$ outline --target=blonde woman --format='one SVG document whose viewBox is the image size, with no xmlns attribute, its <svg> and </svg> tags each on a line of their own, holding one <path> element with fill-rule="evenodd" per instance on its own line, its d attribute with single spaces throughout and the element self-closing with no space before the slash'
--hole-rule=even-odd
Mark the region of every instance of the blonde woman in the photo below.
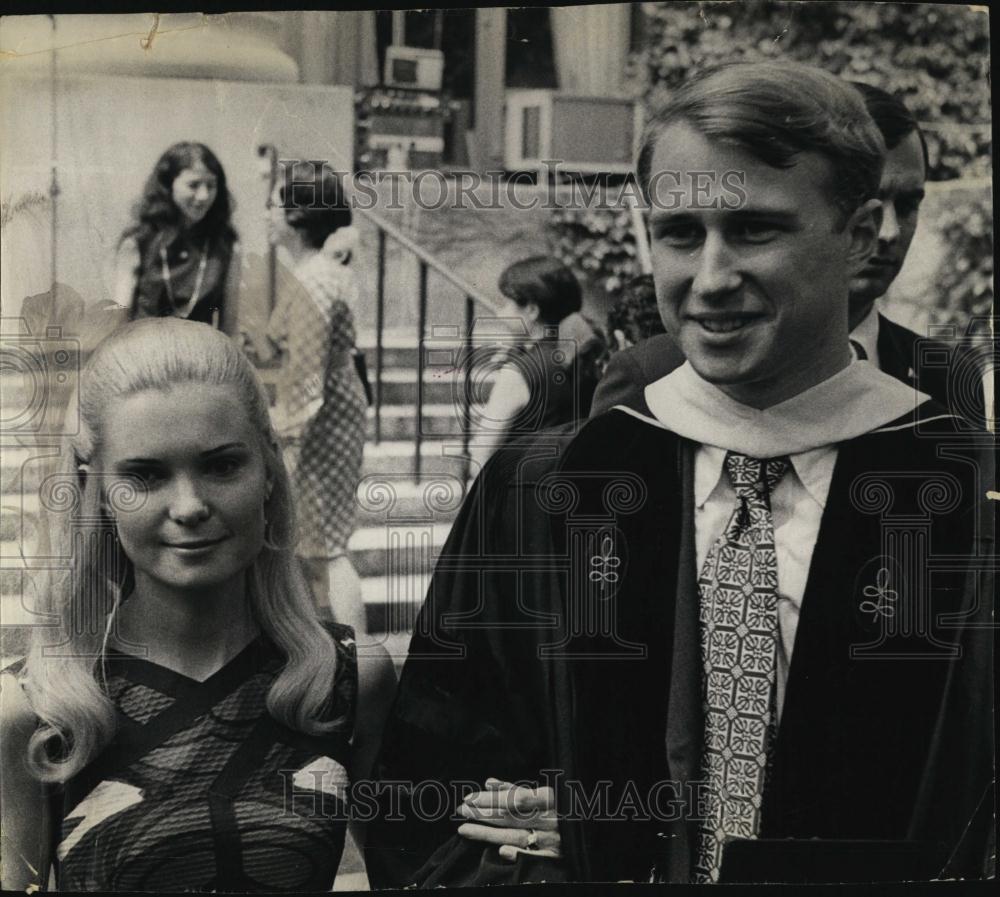
<svg viewBox="0 0 1000 897">
<path fill-rule="evenodd" d="M 64 473 L 43 486 L 43 504 L 50 508 L 50 555 L 72 559 L 70 570 L 54 571 L 43 593 L 60 627 L 39 630 L 26 660 L 4 672 L 2 698 L 3 888 L 45 887 L 53 865 L 59 890 L 321 890 L 333 884 L 344 840 L 350 778 L 365 774 L 395 678 L 385 652 L 357 651 L 349 626 L 321 623 L 293 557 L 294 516 L 289 483 L 269 422 L 265 397 L 249 364 L 231 340 L 207 325 L 171 318 L 129 323 L 100 343 L 81 374 L 79 433 L 66 441 Z"/>
</svg>

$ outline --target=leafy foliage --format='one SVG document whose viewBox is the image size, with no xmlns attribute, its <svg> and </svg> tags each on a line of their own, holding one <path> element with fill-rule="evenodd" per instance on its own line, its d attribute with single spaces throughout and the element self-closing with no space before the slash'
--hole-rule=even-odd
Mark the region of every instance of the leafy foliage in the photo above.
<svg viewBox="0 0 1000 897">
<path fill-rule="evenodd" d="M 567 209 L 554 210 L 549 222 L 550 244 L 553 253 L 585 280 L 600 283 L 608 294 L 617 295 L 631 278 L 641 273 L 630 217 L 627 211 L 603 209 Z"/>
<path fill-rule="evenodd" d="M 939 270 L 931 297 L 933 304 L 930 316 L 935 323 L 952 323 L 964 326 L 970 315 L 987 315 L 991 313 L 993 301 L 993 238 L 992 217 L 988 202 L 981 199 L 970 199 L 957 204 L 945 212 L 936 223 L 941 239 L 948 248 L 945 262 Z"/>
<path fill-rule="evenodd" d="M 987 15 L 967 7 L 924 4 L 823 2 L 793 3 L 770 0 L 746 0 L 742 2 L 665 2 L 645 4 L 647 45 L 639 57 L 644 60 L 648 102 L 654 107 L 694 70 L 727 61 L 789 58 L 818 65 L 847 79 L 868 82 L 901 97 L 919 120 L 933 129 L 930 180 L 945 180 L 961 175 L 988 173 L 990 144 L 989 40 Z"/>
</svg>

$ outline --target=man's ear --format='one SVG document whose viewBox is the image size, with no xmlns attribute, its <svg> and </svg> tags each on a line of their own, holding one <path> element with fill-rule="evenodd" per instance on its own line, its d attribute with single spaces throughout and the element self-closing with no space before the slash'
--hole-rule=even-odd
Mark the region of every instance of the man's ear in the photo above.
<svg viewBox="0 0 1000 897">
<path fill-rule="evenodd" d="M 529 302 L 525 308 L 526 316 L 533 322 L 539 321 L 540 309 L 537 303 L 533 302 Z"/>
<path fill-rule="evenodd" d="M 850 239 L 847 262 L 850 276 L 853 277 L 859 273 L 877 249 L 878 237 L 881 228 L 883 213 L 882 202 L 875 197 L 867 201 L 852 213 L 847 222 L 845 229 Z"/>
</svg>

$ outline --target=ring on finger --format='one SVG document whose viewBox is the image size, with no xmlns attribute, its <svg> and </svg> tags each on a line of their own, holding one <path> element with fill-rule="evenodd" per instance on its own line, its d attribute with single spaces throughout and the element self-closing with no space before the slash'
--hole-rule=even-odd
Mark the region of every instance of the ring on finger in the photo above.
<svg viewBox="0 0 1000 897">
<path fill-rule="evenodd" d="M 537 837 L 537 832 L 531 828 L 527 828 L 527 838 L 526 847 L 530 850 L 535 850 L 539 848 Z"/>
</svg>

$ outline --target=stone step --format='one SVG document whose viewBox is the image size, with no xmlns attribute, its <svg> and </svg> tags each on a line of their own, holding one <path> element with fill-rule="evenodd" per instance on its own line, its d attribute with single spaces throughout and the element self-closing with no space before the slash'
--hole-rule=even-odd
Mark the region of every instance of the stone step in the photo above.
<svg viewBox="0 0 1000 897">
<path fill-rule="evenodd" d="M 410 632 L 423 603 L 430 580 L 430 571 L 395 577 L 373 576 L 362 579 L 362 595 L 366 613 L 366 619 L 369 633 L 389 636 Z"/>
<path fill-rule="evenodd" d="M 398 671 L 405 659 L 413 626 L 424 600 L 430 579 L 430 571 L 394 577 L 376 576 L 362 579 L 362 594 L 370 640 L 383 645 L 389 652 Z M 0 650 L 4 665 L 25 652 L 32 627 L 50 623 L 47 618 L 37 613 L 30 589 L 24 601 L 18 590 L 0 595 Z M 3 571 L 0 578 L 10 578 L 11 571 Z"/>
<path fill-rule="evenodd" d="M 406 475 L 392 477 L 384 474 L 375 474 L 361 479 L 355 492 L 357 528 L 392 526 L 403 522 L 426 523 L 450 523 L 458 513 L 465 495 L 465 484 L 460 477 L 443 473 L 422 475 L 419 483 Z"/>
<path fill-rule="evenodd" d="M 421 422 L 421 432 L 426 437 L 449 437 L 461 440 L 469 418 L 452 404 L 448 403 L 424 404 Z M 415 403 L 410 405 L 384 405 L 381 410 L 381 439 L 386 440 L 413 440 L 417 430 Z M 375 440 L 375 408 L 368 408 L 366 425 L 368 440 Z"/>
<path fill-rule="evenodd" d="M 16 599 L 3 598 L 0 602 L 0 668 L 5 667 L 24 655 L 27 650 L 32 626 L 40 624 L 40 618 L 23 610 Z M 373 624 L 386 617 L 381 609 L 368 608 L 368 623 L 369 631 L 368 642 L 383 645 L 393 662 L 398 676 L 407 656 L 411 635 L 411 631 L 402 629 L 389 631 L 373 628 Z M 412 613 L 414 619 L 419 608 L 415 608 Z"/>
<path fill-rule="evenodd" d="M 386 331 L 382 340 L 383 368 L 404 367 L 414 369 L 418 366 L 419 344 L 415 329 L 403 331 Z M 357 347 L 365 353 L 367 365 L 372 378 L 376 363 L 376 334 L 373 329 L 357 331 L 356 340 Z M 462 347 L 466 341 L 455 336 L 437 337 L 432 326 L 423 342 L 424 347 L 434 348 L 440 346 Z"/>
<path fill-rule="evenodd" d="M 390 526 L 367 527 L 354 531 L 348 544 L 354 566 L 361 577 L 407 576 L 431 571 L 450 530 L 450 523 L 429 523 L 425 524 L 394 524 Z"/>
<path fill-rule="evenodd" d="M 382 410 L 382 439 L 412 439 L 416 429 L 416 371 L 395 370 L 384 383 Z M 468 424 L 469 415 L 463 412 L 461 402 L 462 386 L 439 382 L 430 382 L 426 377 L 422 422 L 424 435 L 461 437 L 463 430 Z M 65 430 L 66 417 L 62 413 L 65 403 L 57 407 L 51 402 L 37 409 L 30 401 L 7 402 L 4 398 L 0 427 L 6 435 L 59 438 Z M 366 432 L 368 439 L 374 439 L 375 406 L 367 410 Z M 274 393 L 273 384 L 268 384 L 268 389 Z"/>
<path fill-rule="evenodd" d="M 460 403 L 464 388 L 464 381 L 461 373 L 448 369 L 425 370 L 424 381 L 423 400 L 425 404 L 450 404 L 457 409 L 461 407 Z M 415 366 L 411 368 L 397 367 L 387 369 L 383 372 L 382 385 L 382 405 L 399 405 L 415 407 L 417 399 L 417 371 Z M 369 377 L 374 390 L 377 387 L 373 371 Z"/>
<path fill-rule="evenodd" d="M 383 345 L 383 369 L 398 367 L 416 369 L 419 355 L 417 346 L 410 341 L 404 344 Z M 370 379 L 374 380 L 374 374 L 376 367 L 376 348 L 373 336 L 369 342 L 362 346 L 359 342 L 358 348 L 364 352 Z"/>
<path fill-rule="evenodd" d="M 377 575 L 362 579 L 362 598 L 368 618 L 370 631 L 409 631 L 426 595 L 432 570 L 403 572 L 396 576 Z M 16 570 L 9 567 L 0 572 L 0 577 L 8 582 L 23 581 L 27 588 L 25 592 L 17 589 L 4 590 L 0 602 L 0 626 L 29 626 L 45 622 L 45 618 L 38 613 L 31 585 L 36 582 L 39 575 L 38 571 Z M 385 623 L 392 627 L 386 630 Z"/>
<path fill-rule="evenodd" d="M 0 448 L 0 496 L 36 494 L 43 479 L 57 472 L 61 448 L 57 446 L 32 447 L 15 446 Z M 410 439 L 387 439 L 378 444 L 370 442 L 365 444 L 362 477 L 377 474 L 395 475 L 412 473 L 414 469 L 414 442 Z M 462 456 L 462 440 L 460 435 L 453 438 L 441 439 L 428 438 L 423 442 L 421 451 L 422 473 L 447 473 L 464 478 L 466 464 Z"/>
<path fill-rule="evenodd" d="M 465 494 L 465 483 L 458 477 L 448 474 L 426 474 L 419 483 L 406 476 L 391 477 L 384 474 L 375 474 L 360 481 L 355 497 L 357 505 L 356 528 L 386 526 L 406 520 L 445 522 L 452 521 L 457 514 Z M 40 507 L 38 494 L 13 492 L 0 497 L 0 558 L 19 557 L 19 547 L 31 543 L 36 536 Z"/>
<path fill-rule="evenodd" d="M 414 442 L 407 440 L 389 440 L 378 444 L 366 443 L 362 471 L 362 477 L 378 474 L 396 475 L 403 474 L 411 474 L 414 470 Z M 421 474 L 447 473 L 460 477 L 465 477 L 467 464 L 465 458 L 461 456 L 462 449 L 461 438 L 424 441 L 421 448 Z"/>
<path fill-rule="evenodd" d="M 29 378 L 8 375 L 0 378 L 0 424 L 5 434 L 15 432 L 29 435 L 39 432 L 40 421 L 46 416 L 51 418 L 54 412 L 65 407 L 72 393 L 72 384 L 64 386 L 47 386 Z M 416 357 L 411 364 L 385 366 L 382 376 L 382 405 L 400 404 L 415 405 L 417 392 Z M 464 389 L 463 374 L 445 366 L 424 370 L 424 404 L 440 402 L 458 405 Z M 280 372 L 270 369 L 258 372 L 273 399 Z M 369 378 L 372 388 L 376 387 L 375 368 L 369 367 Z M 484 375 L 480 380 L 485 383 L 491 382 L 493 375 Z"/>
<path fill-rule="evenodd" d="M 450 531 L 450 522 L 405 523 L 395 522 L 387 525 L 362 527 L 353 532 L 348 547 L 354 565 L 361 577 L 409 577 L 429 574 Z M 11 553 L 4 555 L 0 569 L 0 594 L 5 598 L 26 596 L 29 606 L 40 583 L 44 562 L 33 557 L 32 545 L 25 545 L 23 559 L 18 550 L 18 543 L 10 542 Z M 392 594 L 387 583 L 382 591 L 384 596 Z"/>
</svg>

